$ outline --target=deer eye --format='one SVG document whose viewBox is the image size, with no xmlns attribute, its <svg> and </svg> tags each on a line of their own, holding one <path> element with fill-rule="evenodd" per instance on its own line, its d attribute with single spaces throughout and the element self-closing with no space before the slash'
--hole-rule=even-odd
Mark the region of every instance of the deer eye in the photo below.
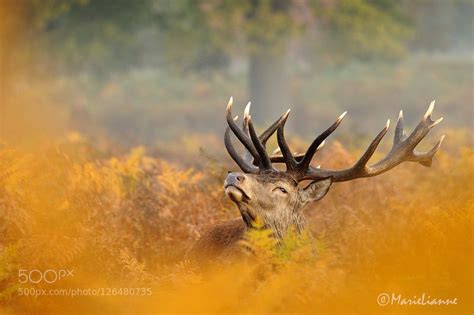
<svg viewBox="0 0 474 315">
<path fill-rule="evenodd" d="M 282 187 L 277 187 L 272 190 L 274 191 L 279 190 L 281 192 L 286 194 L 288 193 L 286 189 Z"/>
</svg>

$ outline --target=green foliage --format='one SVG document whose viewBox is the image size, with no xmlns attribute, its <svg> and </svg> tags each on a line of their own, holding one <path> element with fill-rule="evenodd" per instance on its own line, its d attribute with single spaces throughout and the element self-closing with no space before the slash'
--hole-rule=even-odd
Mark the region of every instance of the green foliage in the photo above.
<svg viewBox="0 0 474 315">
<path fill-rule="evenodd" d="M 36 36 L 47 46 L 55 47 L 55 60 L 62 61 L 63 69 L 75 70 L 80 69 L 102 76 L 108 73 L 130 69 L 137 66 L 157 65 L 185 70 L 208 69 L 225 66 L 229 63 L 230 56 L 243 55 L 262 52 L 266 54 L 287 49 L 289 42 L 298 39 L 300 35 L 316 32 L 321 36 L 314 42 L 322 54 L 336 54 L 341 58 L 358 58 L 367 59 L 379 56 L 398 57 L 403 53 L 405 40 L 410 29 L 407 16 L 400 5 L 390 1 L 342 0 L 329 4 L 325 1 L 311 1 L 307 4 L 281 0 L 245 1 L 225 1 L 209 0 L 196 2 L 188 0 L 180 1 L 152 0 L 126 1 L 51 0 L 26 2 L 25 6 L 31 20 L 36 27 Z"/>
<path fill-rule="evenodd" d="M 330 55 L 332 59 L 338 62 L 353 58 L 364 60 L 379 58 L 397 59 L 404 55 L 407 41 L 411 32 L 411 23 L 406 13 L 401 11 L 401 7 L 392 1 L 341 0 L 332 5 L 315 8 L 316 13 L 321 22 L 322 28 L 320 42 L 322 46 L 315 45 L 319 52 L 326 56 Z"/>
<path fill-rule="evenodd" d="M 165 63 L 161 66 L 188 72 L 191 70 L 208 70 L 225 66 L 228 64 L 229 60 L 226 49 L 226 47 L 230 47 L 216 41 L 216 37 L 214 31 L 207 21 L 208 16 L 202 13 L 201 7 L 205 7 L 209 1 L 202 2 L 189 0 L 181 1 L 154 0 L 153 5 L 155 26 L 159 32 L 158 37 L 161 44 L 159 48 Z"/>
<path fill-rule="evenodd" d="M 75 0 L 53 0 L 45 2 L 37 0 L 27 7 L 37 26 L 36 36 L 43 41 L 43 46 L 51 46 L 56 48 L 55 58 L 57 66 L 61 66 L 62 70 L 84 70 L 99 76 L 109 76 L 111 72 L 120 71 L 139 64 L 140 49 L 136 41 L 136 33 L 150 23 L 151 19 L 148 0 L 129 1 L 125 0 L 103 1 Z"/>
<path fill-rule="evenodd" d="M 325 247 L 323 242 L 312 237 L 308 231 L 297 232 L 293 227 L 288 232 L 282 240 L 276 240 L 272 235 L 272 230 L 263 227 L 262 223 L 257 220 L 254 224 L 253 228 L 248 230 L 246 234 L 245 240 L 240 242 L 244 252 L 249 253 L 252 261 L 257 261 L 261 264 L 265 265 L 269 267 L 281 268 L 290 262 L 295 263 L 312 263 L 317 259 L 317 255 L 323 252 Z"/>
<path fill-rule="evenodd" d="M 317 254 L 322 252 L 323 248 L 321 241 L 314 239 L 308 231 L 302 231 L 300 234 L 293 229 L 292 228 L 282 241 L 282 246 L 277 247 L 277 260 L 278 264 L 283 265 L 291 261 L 301 263 L 307 263 L 313 261 L 317 258 Z"/>
<path fill-rule="evenodd" d="M 288 1 L 274 0 L 252 1 L 248 0 L 244 1 L 220 1 L 210 0 L 200 6 L 200 10 L 205 17 L 205 20 L 212 32 L 213 37 L 217 44 L 223 47 L 229 52 L 241 53 L 243 48 L 248 53 L 253 53 L 261 51 L 270 52 L 273 50 L 279 50 L 286 49 L 289 37 L 295 35 L 302 30 L 303 22 L 294 16 L 290 14 L 292 3 Z"/>
</svg>

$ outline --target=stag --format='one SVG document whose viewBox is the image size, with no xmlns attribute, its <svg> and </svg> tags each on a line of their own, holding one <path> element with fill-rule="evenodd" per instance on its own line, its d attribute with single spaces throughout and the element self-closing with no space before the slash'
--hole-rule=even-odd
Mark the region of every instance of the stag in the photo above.
<svg viewBox="0 0 474 315">
<path fill-rule="evenodd" d="M 225 194 L 237 205 L 242 217 L 215 225 L 198 240 L 191 250 L 191 256 L 207 259 L 213 259 L 219 256 L 235 253 L 236 243 L 243 238 L 248 229 L 261 228 L 271 229 L 272 235 L 281 240 L 291 228 L 299 233 L 305 229 L 306 221 L 302 210 L 309 204 L 319 200 L 326 195 L 332 183 L 349 181 L 361 178 L 377 176 L 395 167 L 403 162 L 417 162 L 424 166 L 429 167 L 444 138 L 444 134 L 429 152 L 416 152 L 416 147 L 432 128 L 441 122 L 443 118 L 435 120 L 431 118 L 434 107 L 433 100 L 423 118 L 408 137 L 404 133 L 403 111 L 400 111 L 395 130 L 392 149 L 381 160 L 372 165 L 368 163 L 389 128 L 390 120 L 371 142 L 367 149 L 353 166 L 343 170 L 332 170 L 311 166 L 311 162 L 315 154 L 322 146 L 328 136 L 332 134 L 341 123 L 347 112 L 339 116 L 336 121 L 313 141 L 304 154 L 293 154 L 285 138 L 284 129 L 290 110 L 285 113 L 261 134 L 257 135 L 250 114 L 250 102 L 245 109 L 241 128 L 236 123 L 238 117 L 233 117 L 232 110 L 233 99 L 231 97 L 227 106 L 226 117 L 228 126 L 225 132 L 224 141 L 228 153 L 240 168 L 242 172 L 229 172 L 224 183 Z M 270 156 L 267 151 L 266 143 L 276 131 L 279 151 Z M 231 131 L 244 147 L 244 151 L 241 156 L 232 144 Z M 286 166 L 284 172 L 275 167 L 278 163 Z M 302 181 L 311 181 L 308 185 L 301 187 Z"/>
</svg>

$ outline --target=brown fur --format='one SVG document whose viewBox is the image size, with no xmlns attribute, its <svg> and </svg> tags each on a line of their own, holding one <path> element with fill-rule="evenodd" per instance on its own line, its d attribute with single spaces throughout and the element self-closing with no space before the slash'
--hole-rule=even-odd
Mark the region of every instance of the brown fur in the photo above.
<svg viewBox="0 0 474 315">
<path fill-rule="evenodd" d="M 208 229 L 201 237 L 190 249 L 187 254 L 187 258 L 197 262 L 204 263 L 214 260 L 218 257 L 224 259 L 237 256 L 240 251 L 237 242 L 242 239 L 247 228 L 242 218 L 236 218 L 234 219 L 220 222 Z"/>
<path fill-rule="evenodd" d="M 229 173 L 224 186 L 227 194 L 240 210 L 242 217 L 217 224 L 206 231 L 190 250 L 188 254 L 189 259 L 200 262 L 215 261 L 220 258 L 226 259 L 233 258 L 243 251 L 236 243 L 243 238 L 246 230 L 258 227 L 269 228 L 275 238 L 282 239 L 290 228 L 300 232 L 305 229 L 305 220 L 302 210 L 309 203 L 323 197 L 327 192 L 331 184 L 330 178 L 312 182 L 307 188 L 300 188 L 291 177 L 283 173 L 248 174 L 238 173 Z M 284 189 L 283 193 L 280 188 Z"/>
</svg>

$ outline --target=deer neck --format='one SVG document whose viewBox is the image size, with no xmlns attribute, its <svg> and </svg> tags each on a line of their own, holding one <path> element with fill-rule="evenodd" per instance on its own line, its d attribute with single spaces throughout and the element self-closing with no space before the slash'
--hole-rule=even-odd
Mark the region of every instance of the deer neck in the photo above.
<svg viewBox="0 0 474 315">
<path fill-rule="evenodd" d="M 290 231 L 293 232 L 300 233 L 304 231 L 306 227 L 306 220 L 301 211 L 297 211 L 293 209 L 285 211 L 280 211 L 277 216 L 276 214 L 271 212 L 265 212 L 261 214 L 259 218 L 255 218 L 257 222 L 262 222 L 264 229 L 271 229 L 273 233 L 273 236 L 279 239 L 283 239 Z M 250 227 L 254 224 L 249 221 L 248 210 L 241 207 L 241 213 L 246 225 Z M 258 223 L 256 225 L 258 228 Z"/>
<path fill-rule="evenodd" d="M 290 232 L 295 232 L 298 234 L 304 231 L 306 227 L 306 222 L 305 218 L 301 213 L 295 212 L 288 212 L 281 216 L 276 220 L 271 220 L 271 219 L 267 221 L 268 226 L 272 229 L 274 234 L 278 239 L 282 239 Z"/>
</svg>

